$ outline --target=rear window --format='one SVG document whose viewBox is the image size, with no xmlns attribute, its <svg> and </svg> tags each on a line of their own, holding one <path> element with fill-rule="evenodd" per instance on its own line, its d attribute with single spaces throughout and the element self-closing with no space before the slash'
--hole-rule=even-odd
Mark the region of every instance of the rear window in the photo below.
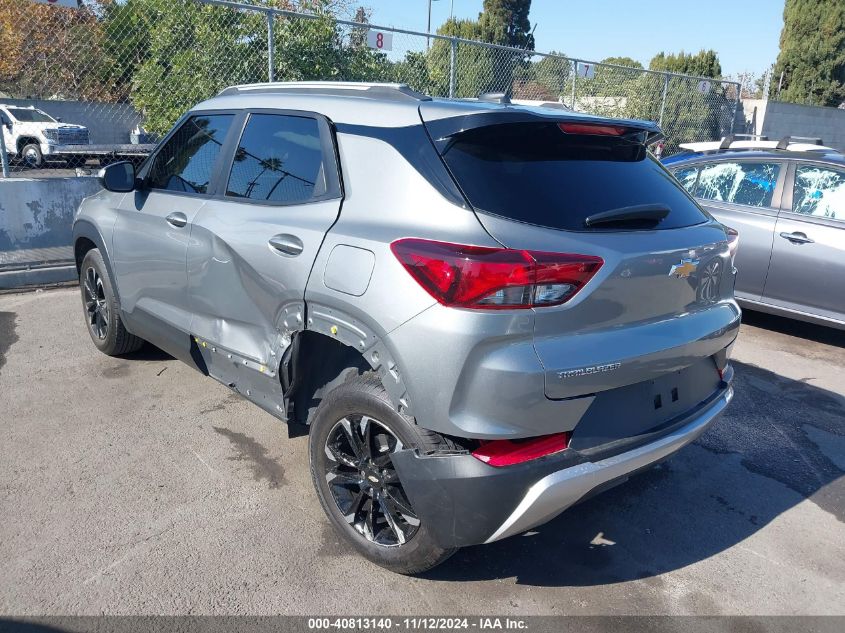
<svg viewBox="0 0 845 633">
<path fill-rule="evenodd" d="M 444 159 L 469 201 L 477 210 L 532 224 L 567 230 L 585 230 L 584 220 L 591 215 L 624 207 L 660 203 L 669 207 L 671 212 L 656 228 L 675 228 L 702 223 L 708 218 L 664 167 L 638 143 L 608 136 L 566 134 L 554 123 L 518 123 L 496 125 L 468 130 L 455 136 L 443 152 Z"/>
</svg>

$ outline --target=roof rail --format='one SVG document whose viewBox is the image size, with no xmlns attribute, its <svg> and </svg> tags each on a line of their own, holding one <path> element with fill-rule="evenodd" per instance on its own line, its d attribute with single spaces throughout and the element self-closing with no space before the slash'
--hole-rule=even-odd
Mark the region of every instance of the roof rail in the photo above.
<svg viewBox="0 0 845 633">
<path fill-rule="evenodd" d="M 720 141 L 682 143 L 678 146 L 684 150 L 695 153 L 714 153 L 729 150 L 736 151 L 740 150 L 749 151 L 773 151 L 777 150 L 795 152 L 835 152 L 839 154 L 838 150 L 820 144 L 821 140 L 814 138 L 808 140 L 812 142 L 795 142 L 802 137 L 788 137 L 779 141 L 768 140 L 764 138 L 755 140 L 734 139 L 730 136 L 724 138 Z"/>
<path fill-rule="evenodd" d="M 406 84 L 396 83 L 337 82 L 331 81 L 312 81 L 308 82 L 276 82 L 239 85 L 227 87 L 217 95 L 222 96 L 241 94 L 277 94 L 281 93 L 304 94 L 331 96 L 346 96 L 373 99 L 397 101 L 428 101 L 432 98 L 411 88 Z"/>
<path fill-rule="evenodd" d="M 822 138 L 797 136 L 786 136 L 779 140 L 776 146 L 776 149 L 787 149 L 792 144 L 798 142 L 805 144 L 823 146 Z"/>
</svg>

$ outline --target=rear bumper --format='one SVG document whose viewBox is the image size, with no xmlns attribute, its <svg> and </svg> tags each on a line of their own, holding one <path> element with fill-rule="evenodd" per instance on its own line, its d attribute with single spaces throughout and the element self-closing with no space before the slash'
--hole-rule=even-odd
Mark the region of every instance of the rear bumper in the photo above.
<svg viewBox="0 0 845 633">
<path fill-rule="evenodd" d="M 546 476 L 531 486 L 525 496 L 511 514 L 485 542 L 491 542 L 517 534 L 548 521 L 594 490 L 662 460 L 676 452 L 702 434 L 725 408 L 734 394 L 729 385 L 725 392 L 698 415 L 682 427 L 655 441 L 635 449 L 594 462 L 587 462 Z"/>
<path fill-rule="evenodd" d="M 630 475 L 668 457 L 701 435 L 716 419 L 732 399 L 733 391 L 729 384 L 723 382 L 723 387 L 709 400 L 659 432 L 627 439 L 624 445 L 594 453 L 589 457 L 572 449 L 544 458 L 516 466 L 501 468 L 490 467 L 468 454 L 422 456 L 414 451 L 404 451 L 395 455 L 393 461 L 413 506 L 441 546 L 448 547 L 487 543 L 520 533 L 547 522 L 583 498 L 625 480 Z"/>
<path fill-rule="evenodd" d="M 703 359 L 721 354 L 735 340 L 740 324 L 740 308 L 731 300 L 698 312 L 658 322 L 592 332 L 576 329 L 558 337 L 536 337 L 535 328 L 536 315 L 529 311 L 471 311 L 434 305 L 395 329 L 383 340 L 400 370 L 412 414 L 419 426 L 446 435 L 478 439 L 523 438 L 574 430 L 596 401 L 616 401 L 629 387 L 681 371 Z M 583 375 L 559 377 L 557 373 L 575 367 L 584 369 Z M 621 366 L 606 372 L 587 371 L 595 366 L 617 363 Z M 617 416 L 602 406 L 603 414 L 613 420 Z M 541 363 L 540 347 L 545 358 Z"/>
</svg>

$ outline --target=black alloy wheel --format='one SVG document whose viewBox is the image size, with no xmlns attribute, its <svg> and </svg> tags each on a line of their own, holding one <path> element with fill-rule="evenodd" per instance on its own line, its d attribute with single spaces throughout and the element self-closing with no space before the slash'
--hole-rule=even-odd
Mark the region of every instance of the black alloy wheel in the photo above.
<svg viewBox="0 0 845 633">
<path fill-rule="evenodd" d="M 88 321 L 88 325 L 94 335 L 101 340 L 105 340 L 108 335 L 110 318 L 109 302 L 107 298 L 102 278 L 94 267 L 88 267 L 85 273 L 83 285 L 84 300 Z"/>
<path fill-rule="evenodd" d="M 391 461 L 391 454 L 403 450 L 403 444 L 384 424 L 367 415 L 350 415 L 338 420 L 328 434 L 325 444 L 325 478 L 333 499 L 344 518 L 356 531 L 371 543 L 387 547 L 404 545 L 418 532 L 420 522 L 413 510 Z"/>
</svg>

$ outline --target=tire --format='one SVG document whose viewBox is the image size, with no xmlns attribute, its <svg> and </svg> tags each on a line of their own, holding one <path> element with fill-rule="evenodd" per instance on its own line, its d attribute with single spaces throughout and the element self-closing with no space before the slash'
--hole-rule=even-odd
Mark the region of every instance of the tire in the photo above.
<svg viewBox="0 0 845 633">
<path fill-rule="evenodd" d="M 97 248 L 86 253 L 81 265 L 79 282 L 80 286 L 83 313 L 89 334 L 95 346 L 102 352 L 110 356 L 120 356 L 137 350 L 144 344 L 143 340 L 127 331 L 120 318 L 119 311 L 112 283 L 100 252 Z"/>
<path fill-rule="evenodd" d="M 39 145 L 34 143 L 32 143 L 24 146 L 21 151 L 22 163 L 27 166 L 34 169 L 41 168 L 44 164 L 43 154 Z"/>
<path fill-rule="evenodd" d="M 396 412 L 376 373 L 370 372 L 359 376 L 355 375 L 326 395 L 315 412 L 309 435 L 310 470 L 319 501 L 337 533 L 358 552 L 373 563 L 401 574 L 418 574 L 438 566 L 457 550 L 445 549 L 436 544 L 425 524 L 417 519 L 389 459 L 389 453 L 402 448 L 417 448 L 424 452 L 442 448 L 454 448 L 442 436 L 416 426 L 412 419 Z M 370 428 L 369 443 L 374 462 L 362 460 L 352 447 L 350 432 L 355 433 L 360 441 L 365 437 L 364 428 Z M 395 510 L 401 508 L 410 512 L 387 512 L 389 508 Z M 330 444 L 335 457 L 328 457 Z M 397 538 L 400 531 L 405 538 Z M 364 473 L 373 473 L 365 478 Z"/>
</svg>

